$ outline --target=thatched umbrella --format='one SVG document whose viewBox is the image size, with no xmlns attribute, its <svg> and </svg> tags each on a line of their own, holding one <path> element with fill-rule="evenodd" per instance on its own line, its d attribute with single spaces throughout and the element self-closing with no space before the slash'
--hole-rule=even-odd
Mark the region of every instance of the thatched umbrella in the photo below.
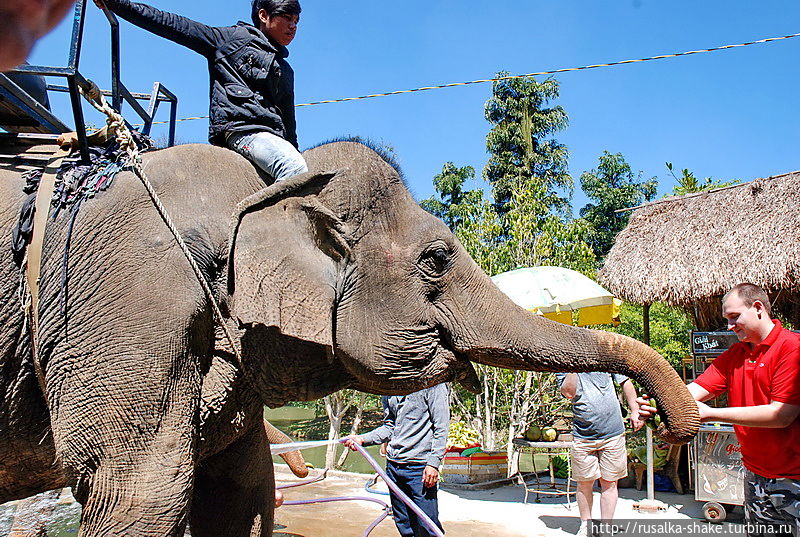
<svg viewBox="0 0 800 537">
<path fill-rule="evenodd" d="M 599 274 L 600 282 L 615 295 L 627 301 L 648 305 L 656 301 L 686 308 L 694 315 L 696 326 L 702 330 L 714 330 L 722 324 L 719 297 L 740 282 L 751 282 L 764 288 L 774 301 L 774 310 L 798 327 L 800 314 L 800 172 L 793 172 L 706 192 L 651 202 L 635 210 L 626 228 L 620 233 Z"/>
</svg>

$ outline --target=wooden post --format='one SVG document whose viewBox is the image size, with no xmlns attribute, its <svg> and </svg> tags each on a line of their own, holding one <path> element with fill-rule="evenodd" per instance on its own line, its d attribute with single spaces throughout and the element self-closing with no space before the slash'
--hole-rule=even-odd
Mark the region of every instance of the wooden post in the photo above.
<svg viewBox="0 0 800 537">
<path fill-rule="evenodd" d="M 653 454 L 653 435 L 650 427 L 645 426 L 646 432 L 646 457 L 647 491 L 647 499 L 652 501 L 654 498 L 654 477 Z"/>
<path fill-rule="evenodd" d="M 654 500 L 654 479 L 653 456 L 653 443 L 652 432 L 649 427 L 645 427 L 646 431 L 646 464 L 647 486 L 647 500 Z M 650 304 L 643 305 L 643 339 L 645 344 L 650 345 Z"/>
</svg>

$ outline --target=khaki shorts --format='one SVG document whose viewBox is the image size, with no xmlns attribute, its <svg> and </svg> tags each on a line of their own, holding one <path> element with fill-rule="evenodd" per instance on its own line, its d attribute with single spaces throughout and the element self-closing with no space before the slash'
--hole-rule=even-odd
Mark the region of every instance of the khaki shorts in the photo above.
<svg viewBox="0 0 800 537">
<path fill-rule="evenodd" d="M 607 481 L 616 481 L 627 476 L 627 454 L 624 434 L 600 440 L 589 440 L 574 438 L 571 452 L 572 478 L 577 481 L 593 481 L 601 478 Z"/>
</svg>

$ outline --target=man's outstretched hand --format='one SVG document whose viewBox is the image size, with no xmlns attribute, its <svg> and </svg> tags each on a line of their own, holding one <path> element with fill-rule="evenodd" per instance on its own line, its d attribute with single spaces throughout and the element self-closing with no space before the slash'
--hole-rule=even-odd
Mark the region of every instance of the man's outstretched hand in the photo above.
<svg viewBox="0 0 800 537">
<path fill-rule="evenodd" d="M 356 444 L 363 445 L 364 441 L 363 437 L 356 435 L 352 435 L 354 436 L 349 436 L 342 439 L 345 446 L 349 447 L 352 451 L 357 451 Z"/>
<path fill-rule="evenodd" d="M 635 399 L 639 406 L 638 418 L 643 421 L 645 421 L 651 418 L 657 414 L 657 408 L 650 405 L 650 397 L 646 395 L 643 395 Z"/>
</svg>

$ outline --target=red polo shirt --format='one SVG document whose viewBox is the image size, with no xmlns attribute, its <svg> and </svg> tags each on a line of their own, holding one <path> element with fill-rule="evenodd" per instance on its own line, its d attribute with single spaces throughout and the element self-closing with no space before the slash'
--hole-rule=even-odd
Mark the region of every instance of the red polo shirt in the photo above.
<svg viewBox="0 0 800 537">
<path fill-rule="evenodd" d="M 764 405 L 774 401 L 800 406 L 800 336 L 783 328 L 778 320 L 773 320 L 775 326 L 766 339 L 752 350 L 749 344 L 738 342 L 717 358 L 695 382 L 716 397 L 727 390 L 729 407 L 738 407 Z M 764 428 L 733 425 L 742 450 L 742 460 L 746 468 L 763 477 L 800 479 L 800 417 L 785 428 Z"/>
</svg>

